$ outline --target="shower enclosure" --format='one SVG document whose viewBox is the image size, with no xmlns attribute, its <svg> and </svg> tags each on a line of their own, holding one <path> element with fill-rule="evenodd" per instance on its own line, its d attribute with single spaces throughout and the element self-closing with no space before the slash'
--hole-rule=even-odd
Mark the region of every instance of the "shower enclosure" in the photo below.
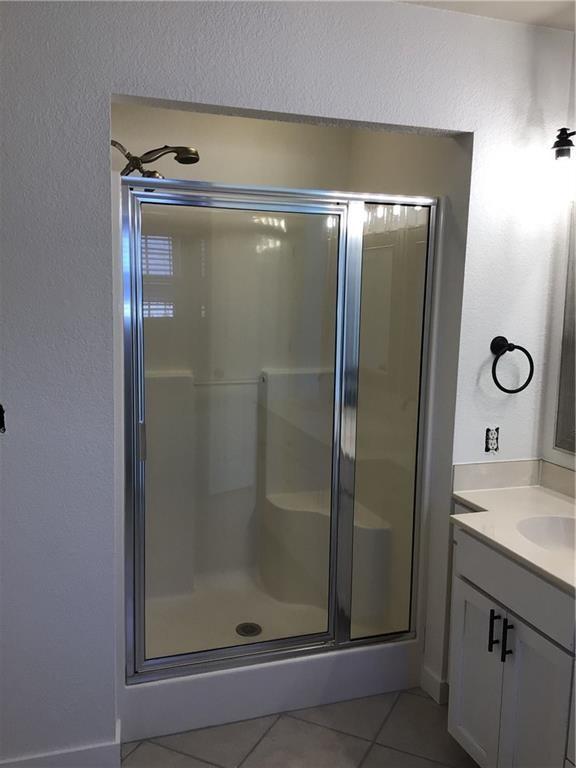
<svg viewBox="0 0 576 768">
<path fill-rule="evenodd" d="M 414 633 L 415 553 L 422 463 L 427 336 L 436 206 L 435 199 L 276 189 L 228 187 L 179 181 L 132 179 L 123 179 L 123 219 L 126 451 L 127 674 L 130 682 L 410 636 Z"/>
</svg>

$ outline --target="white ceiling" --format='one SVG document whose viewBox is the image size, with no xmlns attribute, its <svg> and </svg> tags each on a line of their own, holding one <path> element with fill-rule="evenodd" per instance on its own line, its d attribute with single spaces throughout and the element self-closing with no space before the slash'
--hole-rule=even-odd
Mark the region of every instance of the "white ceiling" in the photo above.
<svg viewBox="0 0 576 768">
<path fill-rule="evenodd" d="M 433 0 L 407 0 L 420 5 L 430 6 L 441 9 L 467 13 L 482 16 L 574 31 L 575 27 L 576 5 L 575 0 L 446 0 L 440 3 Z"/>
</svg>

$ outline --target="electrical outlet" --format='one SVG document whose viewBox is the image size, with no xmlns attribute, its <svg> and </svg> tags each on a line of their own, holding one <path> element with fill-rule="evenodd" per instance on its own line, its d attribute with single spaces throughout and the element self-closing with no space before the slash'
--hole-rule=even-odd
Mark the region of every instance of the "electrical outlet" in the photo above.
<svg viewBox="0 0 576 768">
<path fill-rule="evenodd" d="M 485 433 L 485 452 L 497 452 L 499 449 L 499 427 L 493 428 L 487 427 Z"/>
</svg>

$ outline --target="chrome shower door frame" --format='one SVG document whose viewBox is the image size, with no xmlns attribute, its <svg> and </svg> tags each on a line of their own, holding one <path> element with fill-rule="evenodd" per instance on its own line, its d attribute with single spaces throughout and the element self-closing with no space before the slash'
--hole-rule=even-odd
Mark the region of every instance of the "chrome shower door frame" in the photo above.
<svg viewBox="0 0 576 768">
<path fill-rule="evenodd" d="M 408 632 L 357 640 L 350 640 L 356 446 L 356 423 L 364 204 L 375 203 L 429 207 L 429 223 L 420 385 L 417 475 L 414 516 L 413 553 L 418 543 L 417 520 L 422 491 L 420 479 L 424 462 L 422 433 L 426 418 L 423 385 L 428 379 L 428 334 L 437 200 L 433 198 L 347 193 L 262 187 L 240 187 L 185 181 L 122 178 L 122 215 L 125 438 L 125 584 L 126 678 L 128 683 L 144 682 L 234 666 L 291 657 L 386 640 L 414 637 L 416 612 L 414 608 L 417 578 L 413 561 L 411 626 Z M 141 206 L 146 203 L 277 213 L 305 213 L 337 216 L 339 223 L 334 380 L 328 628 L 326 632 L 151 659 L 145 659 L 145 578 L 144 545 L 145 515 L 144 466 L 145 461 L 143 335 L 141 251 Z"/>
</svg>

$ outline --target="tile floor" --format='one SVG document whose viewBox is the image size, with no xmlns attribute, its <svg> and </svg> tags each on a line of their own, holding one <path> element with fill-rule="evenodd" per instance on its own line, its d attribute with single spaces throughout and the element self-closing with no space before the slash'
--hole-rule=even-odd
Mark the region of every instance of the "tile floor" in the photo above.
<svg viewBox="0 0 576 768">
<path fill-rule="evenodd" d="M 440 706 L 419 689 L 392 693 L 275 715 L 122 745 L 123 768 L 475 768 L 476 764 L 446 732 L 446 707 Z"/>
</svg>

